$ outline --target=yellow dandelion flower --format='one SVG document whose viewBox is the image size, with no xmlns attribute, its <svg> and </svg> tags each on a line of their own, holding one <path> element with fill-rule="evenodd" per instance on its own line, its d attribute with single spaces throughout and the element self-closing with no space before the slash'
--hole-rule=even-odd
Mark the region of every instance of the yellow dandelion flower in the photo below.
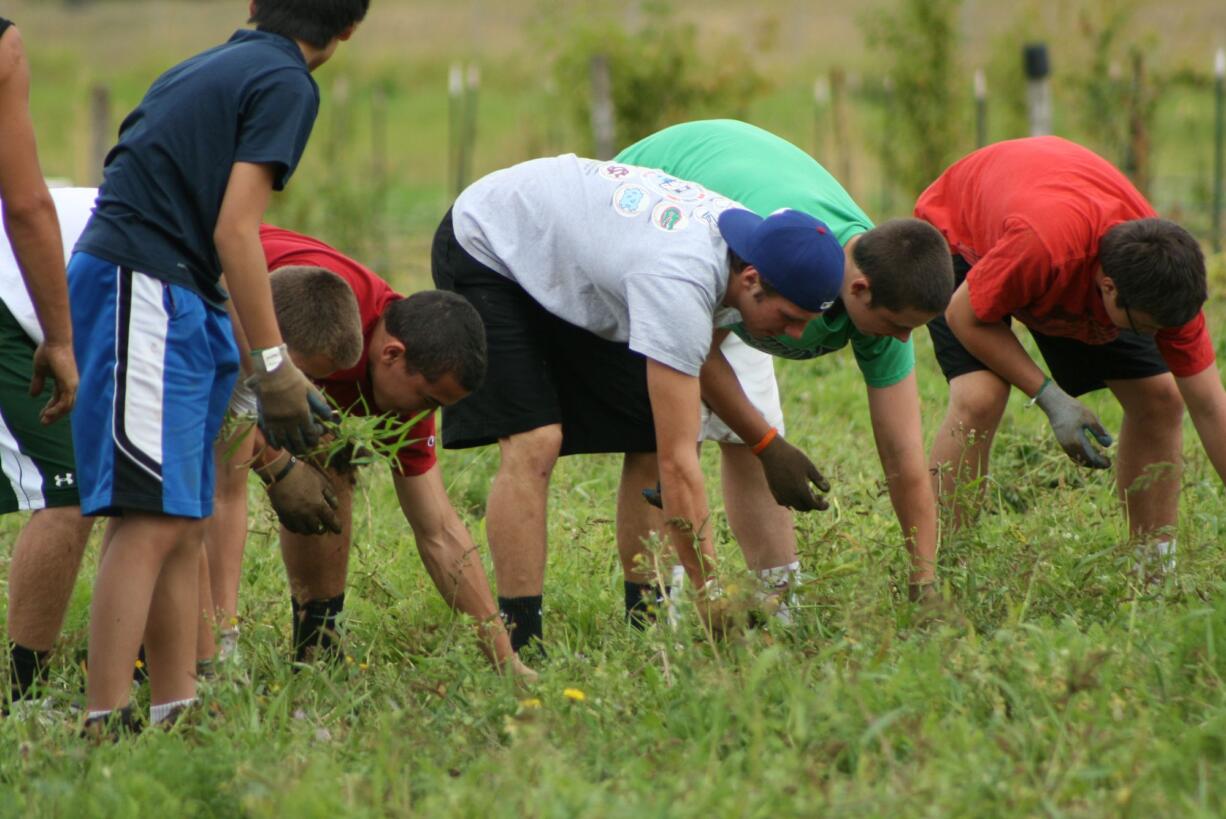
<svg viewBox="0 0 1226 819">
<path fill-rule="evenodd" d="M 527 709 L 536 709 L 541 707 L 543 702 L 538 698 L 530 698 L 519 701 L 519 703 L 522 708 Z"/>
<path fill-rule="evenodd" d="M 141 659 L 137 658 L 135 661 L 135 668 L 140 669 L 144 669 L 145 663 Z"/>
<path fill-rule="evenodd" d="M 586 700 L 586 695 L 582 690 L 575 688 L 568 688 L 563 691 L 563 696 L 573 701 L 581 702 Z"/>
<path fill-rule="evenodd" d="M 358 667 L 362 671 L 363 671 L 367 670 L 369 666 L 367 662 L 361 662 Z"/>
<path fill-rule="evenodd" d="M 351 665 L 355 663 L 354 657 L 350 655 L 346 655 L 345 660 L 346 663 Z"/>
</svg>

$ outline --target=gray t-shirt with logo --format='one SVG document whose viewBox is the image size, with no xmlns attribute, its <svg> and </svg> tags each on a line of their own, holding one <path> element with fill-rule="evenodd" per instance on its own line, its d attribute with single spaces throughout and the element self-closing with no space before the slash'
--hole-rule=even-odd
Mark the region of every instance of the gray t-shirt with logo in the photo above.
<svg viewBox="0 0 1226 819">
<path fill-rule="evenodd" d="M 718 231 L 717 214 L 737 204 L 698 185 L 655 170 L 622 164 L 583 159 L 570 154 L 525 162 L 488 175 L 463 192 L 452 209 L 457 242 L 478 261 L 514 281 L 550 313 L 610 341 L 627 342 L 632 350 L 694 377 L 708 354 L 717 312 L 720 325 L 740 321 L 736 312 L 721 308 L 728 280 L 727 246 Z"/>
</svg>

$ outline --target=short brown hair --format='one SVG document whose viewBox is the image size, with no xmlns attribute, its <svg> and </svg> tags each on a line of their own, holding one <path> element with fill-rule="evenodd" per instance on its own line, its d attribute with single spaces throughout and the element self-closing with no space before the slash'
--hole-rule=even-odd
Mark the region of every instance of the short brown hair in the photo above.
<svg viewBox="0 0 1226 819">
<path fill-rule="evenodd" d="M 466 298 L 452 291 L 428 290 L 418 292 L 389 304 L 382 316 L 386 330 L 405 345 L 405 367 L 421 373 L 431 384 L 450 372 L 459 385 L 469 393 L 478 389 L 484 381 L 487 367 L 487 353 L 485 327 L 480 315 Z"/>
<path fill-rule="evenodd" d="M 270 279 L 277 322 L 284 340 L 291 349 L 301 354 L 328 356 L 341 370 L 355 366 L 361 357 L 364 344 L 361 319 L 356 297 L 347 283 L 338 275 L 323 268 L 310 266 L 288 266 L 272 271 Z"/>
<path fill-rule="evenodd" d="M 852 259 L 870 283 L 873 306 L 895 311 L 909 309 L 937 313 L 945 310 L 954 292 L 954 276 L 951 252 L 945 239 L 935 227 L 914 217 L 889 220 L 862 234 L 852 249 Z"/>
<path fill-rule="evenodd" d="M 1174 222 L 1156 217 L 1123 222 L 1111 228 L 1100 241 L 1099 256 L 1103 274 L 1113 280 L 1118 291 L 1118 306 L 1134 308 L 1147 313 L 1162 327 L 1179 327 L 1194 318 L 1207 298 L 1207 284 L 1204 257 L 1198 242 L 1184 229 Z"/>
</svg>

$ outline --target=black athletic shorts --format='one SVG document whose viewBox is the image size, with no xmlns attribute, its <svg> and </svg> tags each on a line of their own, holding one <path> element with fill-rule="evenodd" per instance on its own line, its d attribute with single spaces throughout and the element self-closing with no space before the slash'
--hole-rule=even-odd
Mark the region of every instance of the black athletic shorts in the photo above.
<svg viewBox="0 0 1226 819">
<path fill-rule="evenodd" d="M 646 382 L 646 358 L 623 343 L 610 342 L 552 315 L 515 282 L 479 263 L 456 242 L 449 210 L 437 230 L 432 249 L 432 273 L 436 287 L 464 295 L 478 311 L 486 329 L 488 368 L 484 384 L 469 396 L 443 411 L 442 438 L 446 448 L 466 448 L 493 444 L 500 438 L 557 423 L 563 426 L 562 454 L 618 452 L 655 452 L 656 442 Z"/>
<path fill-rule="evenodd" d="M 1106 344 L 1094 345 L 1066 337 L 1051 336 L 1030 330 L 1054 381 L 1070 395 L 1077 396 L 1103 388 L 1108 380 L 1126 380 L 1152 377 L 1169 371 L 1152 337 L 1122 329 L 1115 340 Z M 970 353 L 955 336 L 942 314 L 928 323 L 936 359 L 947 381 L 963 374 L 990 369 Z M 962 285 L 970 266 L 960 255 L 953 258 L 956 279 L 955 287 Z"/>
</svg>

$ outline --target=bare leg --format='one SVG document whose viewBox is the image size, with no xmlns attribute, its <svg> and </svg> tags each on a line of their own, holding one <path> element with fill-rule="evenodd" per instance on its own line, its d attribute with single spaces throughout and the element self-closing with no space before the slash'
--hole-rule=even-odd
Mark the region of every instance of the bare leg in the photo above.
<svg viewBox="0 0 1226 819">
<path fill-rule="evenodd" d="M 647 503 L 642 494 L 643 489 L 655 486 L 658 481 L 658 468 L 655 453 L 627 453 L 624 458 L 617 502 L 616 527 L 617 545 L 625 580 L 632 583 L 647 584 L 657 580 L 649 563 L 647 545 L 653 536 L 662 537 L 664 523 L 662 511 Z M 666 560 L 673 561 L 671 550 L 665 542 Z M 667 581 L 668 566 L 664 570 Z"/>
<path fill-rule="evenodd" d="M 7 623 L 9 639 L 14 643 L 39 652 L 51 650 L 59 634 L 94 519 L 81 517 L 79 506 L 51 508 L 35 511 L 17 537 L 11 561 Z"/>
<path fill-rule="evenodd" d="M 197 605 L 198 614 L 197 625 L 196 659 L 198 663 L 212 661 L 217 654 L 214 620 L 211 613 L 212 601 L 209 561 L 205 550 L 202 545 L 198 562 L 197 580 L 198 584 Z"/>
<path fill-rule="evenodd" d="M 792 511 L 778 504 L 771 493 L 759 460 L 745 444 L 721 443 L 721 475 L 724 503 L 729 525 L 740 546 L 749 569 L 758 572 L 790 565 L 798 559 Z"/>
<path fill-rule="evenodd" d="M 206 524 L 204 540 L 209 569 L 209 585 L 213 616 L 218 627 L 224 630 L 237 627 L 237 600 L 240 581 L 242 560 L 248 528 L 247 481 L 249 469 L 245 464 L 250 461 L 255 441 L 254 435 L 240 430 L 226 442 L 218 442 L 214 451 L 217 476 L 214 513 Z M 225 454 L 233 448 L 233 454 L 227 459 Z"/>
<path fill-rule="evenodd" d="M 164 562 L 151 599 L 144 635 L 145 649 L 149 672 L 151 703 L 155 705 L 194 698 L 196 690 L 196 635 L 200 618 L 198 574 L 202 559 L 203 521 L 192 521 L 183 531 L 178 544 L 169 554 Z"/>
<path fill-rule="evenodd" d="M 190 660 L 194 650 L 196 578 L 199 544 L 197 521 L 130 511 L 124 517 L 112 519 L 107 528 L 105 549 L 98 570 L 91 609 L 88 663 L 88 710 L 101 711 L 122 708 L 129 702 L 132 668 L 151 613 L 151 604 L 156 594 L 159 599 L 155 641 L 180 630 L 174 619 L 181 616 L 188 625 L 183 641 L 186 645 L 189 669 L 186 675 L 172 673 L 177 658 L 163 644 L 156 647 L 164 653 L 159 663 L 176 678 L 160 682 L 157 693 L 165 695 L 171 690 L 189 689 L 182 677 L 190 677 Z M 180 591 L 188 604 L 185 609 L 172 598 Z M 162 575 L 165 567 L 169 565 L 164 588 Z M 184 576 L 190 576 L 191 584 L 184 583 Z"/>
<path fill-rule="evenodd" d="M 943 509 L 952 512 L 951 527 L 956 530 L 966 523 L 971 511 L 966 508 L 967 498 L 961 494 L 966 484 L 974 482 L 988 473 L 991 445 L 1008 400 L 1010 385 L 994 373 L 984 370 L 958 376 L 950 381 L 950 401 L 946 416 L 936 435 L 930 459 L 930 468 L 933 472 L 934 488 Z M 982 486 L 976 494 L 976 499 L 982 495 Z"/>
<path fill-rule="evenodd" d="M 1164 374 L 1148 378 L 1109 381 L 1108 386 L 1124 408 L 1116 460 L 1117 482 L 1121 498 L 1126 505 L 1131 537 L 1143 541 L 1148 533 L 1172 537 L 1177 518 L 1180 485 L 1183 403 L 1172 375 Z"/>
<path fill-rule="evenodd" d="M 345 592 L 350 549 L 353 489 L 348 479 L 329 473 L 333 478 L 333 488 L 340 503 L 335 513 L 342 526 L 341 534 L 303 535 L 295 534 L 282 527 L 280 534 L 281 553 L 286 569 L 292 597 L 299 603 L 333 598 Z"/>
<path fill-rule="evenodd" d="M 498 440 L 502 458 L 487 501 L 487 534 L 494 564 L 498 596 L 512 598 L 542 595 L 543 590 L 547 547 L 547 505 L 549 480 L 561 447 L 562 433 L 560 425 L 550 425 Z"/>
</svg>

